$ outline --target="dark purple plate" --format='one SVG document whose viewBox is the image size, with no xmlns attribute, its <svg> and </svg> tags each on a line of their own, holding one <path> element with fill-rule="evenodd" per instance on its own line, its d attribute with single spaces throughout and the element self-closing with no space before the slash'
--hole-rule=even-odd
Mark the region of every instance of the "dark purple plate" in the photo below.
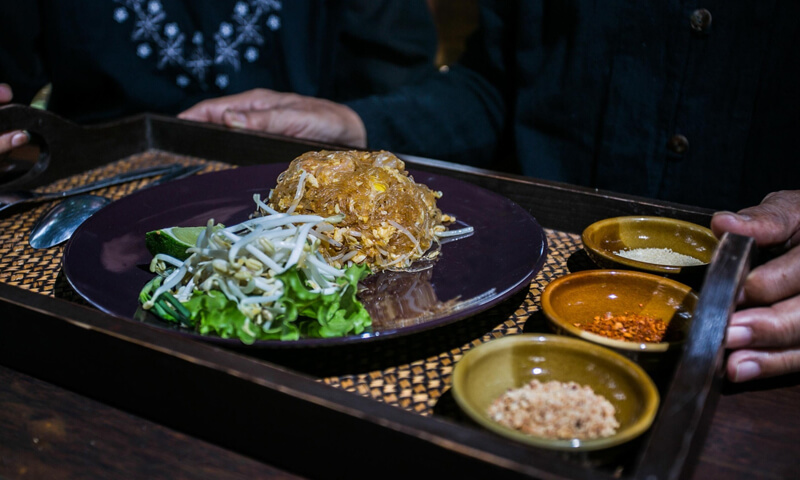
<svg viewBox="0 0 800 480">
<path fill-rule="evenodd" d="M 411 170 L 414 180 L 444 193 L 438 204 L 443 212 L 457 216 L 457 226 L 472 225 L 476 231 L 471 236 L 442 244 L 439 257 L 432 268 L 415 273 L 380 273 L 369 278 L 360 297 L 373 318 L 373 328 L 367 333 L 342 338 L 256 341 L 254 347 L 308 347 L 360 342 L 408 334 L 449 324 L 486 310 L 526 287 L 545 262 L 547 248 L 545 234 L 533 217 L 507 198 L 471 184 L 436 174 Z M 265 198 L 287 164 L 269 164 L 260 166 L 244 167 L 196 176 L 140 191 L 110 204 L 88 219 L 75 233 L 65 248 L 63 262 L 65 276 L 77 293 L 100 310 L 123 318 L 146 323 L 212 342 L 241 344 L 239 340 L 204 336 L 175 326 L 139 309 L 138 292 L 154 275 L 148 271 L 151 256 L 145 247 L 145 232 L 172 226 L 204 226 L 209 218 L 230 225 L 243 221 L 255 210 L 252 194 L 259 193 Z"/>
</svg>

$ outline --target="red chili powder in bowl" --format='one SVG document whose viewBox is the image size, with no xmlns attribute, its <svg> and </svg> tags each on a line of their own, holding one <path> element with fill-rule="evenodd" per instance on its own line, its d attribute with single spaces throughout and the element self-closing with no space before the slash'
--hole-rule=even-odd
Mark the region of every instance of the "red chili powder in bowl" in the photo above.
<svg viewBox="0 0 800 480">
<path fill-rule="evenodd" d="M 658 343 L 663 341 L 668 325 L 663 319 L 652 316 L 625 312 L 621 315 L 615 315 L 608 313 L 602 316 L 595 316 L 592 322 L 574 323 L 575 326 L 591 333 L 597 334 L 611 339 L 641 343 Z"/>
</svg>

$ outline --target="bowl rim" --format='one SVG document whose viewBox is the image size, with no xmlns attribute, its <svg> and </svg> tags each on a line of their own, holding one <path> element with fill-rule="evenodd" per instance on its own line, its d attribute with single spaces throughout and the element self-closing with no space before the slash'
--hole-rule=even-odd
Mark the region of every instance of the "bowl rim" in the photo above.
<svg viewBox="0 0 800 480">
<path fill-rule="evenodd" d="M 617 223 L 626 224 L 638 222 L 646 222 L 666 224 L 672 224 L 685 227 L 690 230 L 701 232 L 705 235 L 718 241 L 712 230 L 696 223 L 669 217 L 657 216 L 630 215 L 605 218 L 592 223 L 583 230 L 581 237 L 584 249 L 599 256 L 608 261 L 633 268 L 655 272 L 671 274 L 678 274 L 684 269 L 694 270 L 707 267 L 710 262 L 705 262 L 700 265 L 680 266 L 656 264 L 632 259 L 617 255 L 604 249 L 592 238 L 591 233 L 609 225 Z"/>
<path fill-rule="evenodd" d="M 586 331 L 567 322 L 560 316 L 556 314 L 551 299 L 552 293 L 566 282 L 584 277 L 603 278 L 637 278 L 649 281 L 654 281 L 684 292 L 688 295 L 695 297 L 695 302 L 700 299 L 697 294 L 690 286 L 673 279 L 645 272 L 611 269 L 596 269 L 573 272 L 560 277 L 550 282 L 542 292 L 540 300 L 541 309 L 548 321 L 576 336 L 590 342 L 617 349 L 633 352 L 663 352 L 685 343 L 686 339 L 653 343 L 654 342 L 634 342 L 613 339 Z"/>
<path fill-rule="evenodd" d="M 641 366 L 617 352 L 602 346 L 556 334 L 518 333 L 490 340 L 467 351 L 455 365 L 452 376 L 451 391 L 456 402 L 465 413 L 480 425 L 497 434 L 532 446 L 564 451 L 591 451 L 609 448 L 625 443 L 643 434 L 653 423 L 660 405 L 660 395 L 654 382 Z M 573 439 L 563 440 L 548 439 L 523 433 L 504 426 L 492 420 L 475 406 L 470 401 L 460 390 L 460 385 L 463 381 L 472 358 L 478 358 L 476 352 L 486 354 L 519 344 L 527 343 L 555 345 L 584 353 L 589 352 L 596 357 L 605 357 L 608 361 L 625 367 L 624 370 L 631 375 L 644 392 L 643 414 L 627 427 L 610 436 L 596 439 L 584 440 Z"/>
</svg>

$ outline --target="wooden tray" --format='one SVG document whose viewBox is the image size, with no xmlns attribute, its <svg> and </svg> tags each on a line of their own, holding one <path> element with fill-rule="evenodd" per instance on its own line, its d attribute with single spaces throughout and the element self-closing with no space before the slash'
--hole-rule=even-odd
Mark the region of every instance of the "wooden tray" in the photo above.
<svg viewBox="0 0 800 480">
<path fill-rule="evenodd" d="M 346 390 L 322 379 L 338 373 L 335 361 L 358 358 L 385 372 L 409 358 L 424 358 L 455 331 L 441 330 L 409 337 L 399 344 L 381 343 L 381 355 L 373 349 L 326 349 L 282 354 L 223 349 L 103 314 L 69 295 L 62 279 L 56 279 L 53 296 L 37 291 L 37 268 L 26 268 L 22 233 L 4 241 L 12 246 L 6 257 L 15 261 L 0 267 L 13 281 L 0 282 L 0 364 L 300 475 L 350 477 L 441 476 L 445 478 L 678 478 L 690 464 L 720 391 L 725 324 L 733 310 L 735 294 L 750 266 L 753 241 L 736 235 L 724 238 L 705 280 L 690 337 L 674 371 L 655 379 L 662 389 L 662 405 L 655 423 L 647 434 L 621 448 L 590 454 L 559 453 L 520 445 L 483 430 L 462 416 L 447 393 L 447 377 L 431 412 L 418 412 Z M 124 168 L 129 157 L 154 152 L 208 163 L 209 168 L 288 161 L 307 150 L 336 147 L 260 134 L 249 134 L 152 115 L 144 115 L 97 127 L 79 127 L 47 113 L 17 106 L 0 108 L 0 129 L 27 128 L 43 149 L 33 174 L 19 179 L 19 184 L 52 186 L 53 182 L 82 181 L 92 169 L 110 165 Z M 555 234 L 574 236 L 598 219 L 622 215 L 661 215 L 707 224 L 710 211 L 476 169 L 405 155 L 409 166 L 456 177 L 505 195 L 533 214 L 541 225 Z M 523 293 L 478 316 L 471 324 L 499 323 L 529 300 Z M 496 328 L 489 334 L 470 337 L 474 343 L 517 331 Z M 459 355 L 439 355 L 436 361 L 458 361 Z M 25 220 L 25 208 L 10 212 Z M 426 352 L 414 357 L 413 349 L 424 347 Z M 316 366 L 326 364 L 331 371 L 321 372 Z"/>
</svg>

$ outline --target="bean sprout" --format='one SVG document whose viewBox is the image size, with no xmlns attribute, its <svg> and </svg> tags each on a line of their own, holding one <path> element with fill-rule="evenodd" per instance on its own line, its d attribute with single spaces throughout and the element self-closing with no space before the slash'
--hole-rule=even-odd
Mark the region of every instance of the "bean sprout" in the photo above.
<svg viewBox="0 0 800 480">
<path fill-rule="evenodd" d="M 246 328 L 248 332 L 255 328 L 269 328 L 275 313 L 281 313 L 281 306 L 275 302 L 284 294 L 284 284 L 276 277 L 292 268 L 299 268 L 305 275 L 307 288 L 312 292 L 331 293 L 340 288 L 336 280 L 344 275 L 344 270 L 328 265 L 318 247 L 322 241 L 332 241 L 321 233 L 332 228 L 331 224 L 342 220 L 340 215 L 327 218 L 316 215 L 293 215 L 275 212 L 267 207 L 258 195 L 254 195 L 254 202 L 265 214 L 222 229 L 211 219 L 198 237 L 196 244 L 186 251 L 192 253 L 184 262 L 165 254 L 157 254 L 151 262 L 151 269 L 161 271 L 166 278 L 144 305 L 144 309 L 150 309 L 164 292 L 169 292 L 182 302 L 188 301 L 195 289 L 204 291 L 219 290 L 230 300 L 236 302 L 240 310 L 247 318 Z"/>
</svg>

